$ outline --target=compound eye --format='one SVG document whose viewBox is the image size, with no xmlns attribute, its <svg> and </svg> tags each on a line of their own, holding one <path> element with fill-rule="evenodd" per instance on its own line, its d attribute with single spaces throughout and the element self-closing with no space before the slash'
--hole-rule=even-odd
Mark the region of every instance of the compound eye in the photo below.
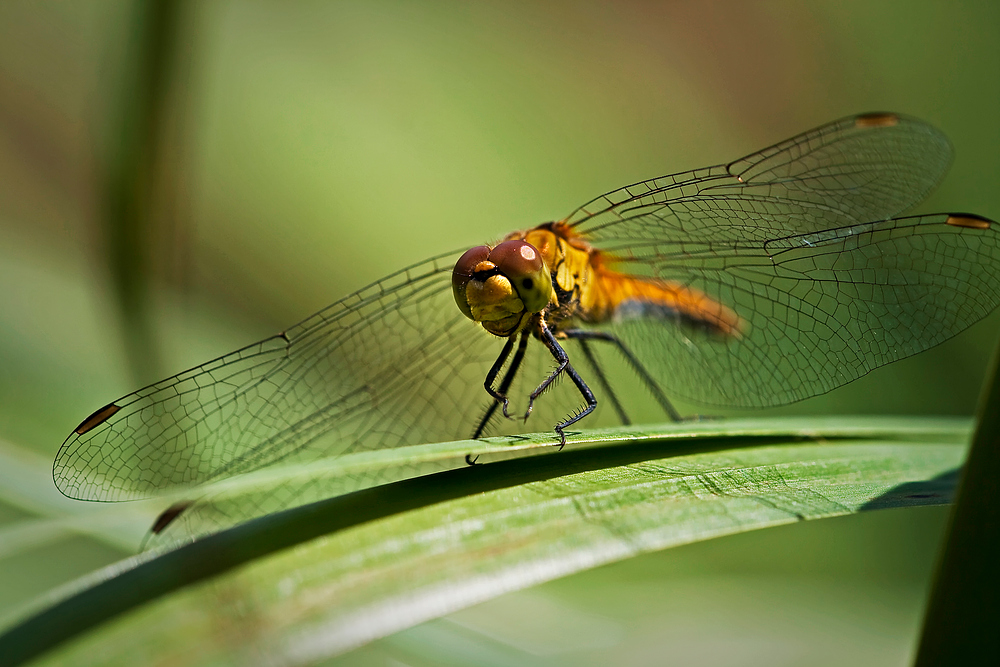
<svg viewBox="0 0 1000 667">
<path fill-rule="evenodd" d="M 549 302 L 552 292 L 551 277 L 538 251 L 533 245 L 521 240 L 509 240 L 501 243 L 492 250 L 488 258 L 511 283 L 529 312 L 536 313 L 541 312 Z"/>
<path fill-rule="evenodd" d="M 453 295 L 460 310 L 468 319 L 473 319 L 472 313 L 466 297 L 466 286 L 471 279 L 477 265 L 487 260 L 490 254 L 490 248 L 484 245 L 471 248 L 460 257 L 453 270 L 452 279 Z"/>
</svg>

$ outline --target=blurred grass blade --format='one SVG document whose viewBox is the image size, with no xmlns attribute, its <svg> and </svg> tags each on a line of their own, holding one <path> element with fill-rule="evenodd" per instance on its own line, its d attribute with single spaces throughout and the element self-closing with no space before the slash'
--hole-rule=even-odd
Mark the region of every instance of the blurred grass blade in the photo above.
<svg viewBox="0 0 1000 667">
<path fill-rule="evenodd" d="M 132 5 L 134 22 L 119 99 L 120 109 L 113 128 L 109 128 L 104 214 L 108 261 L 119 307 L 129 363 L 137 383 L 143 385 L 161 375 L 158 357 L 148 313 L 148 289 L 154 216 L 152 209 L 153 194 L 157 176 L 167 93 L 177 37 L 178 0 L 140 0 Z"/>
<path fill-rule="evenodd" d="M 991 373 L 985 384 L 979 408 L 979 419 L 961 479 L 934 585 L 930 596 L 916 661 L 916 667 L 943 665 L 1000 664 L 1000 633 L 997 628 L 1000 617 L 1000 572 L 997 567 L 997 555 L 1000 551 L 1000 345 L 994 353 Z"/>
<path fill-rule="evenodd" d="M 598 447 L 455 469 L 375 487 L 261 518 L 158 555 L 152 552 L 122 563 L 76 585 L 76 595 L 54 594 L 55 603 L 0 637 L 0 663 L 17 664 L 143 603 L 162 598 L 83 636 L 48 656 L 60 664 L 139 664 L 148 662 L 305 664 L 498 595 L 646 552 L 747 530 L 877 508 L 949 502 L 954 471 L 963 460 L 968 429 L 966 421 L 882 419 L 884 437 L 843 437 L 830 419 L 805 442 L 796 428 L 783 431 L 770 421 L 757 421 L 763 436 L 725 435 L 725 424 L 714 424 L 715 437 L 604 442 Z"/>
<path fill-rule="evenodd" d="M 116 505 L 83 503 L 66 498 L 55 489 L 51 479 L 51 459 L 0 438 L 0 502 L 41 519 L 0 529 L 0 555 L 13 553 L 15 549 L 27 548 L 33 541 L 37 543 L 74 534 L 85 534 L 126 553 L 134 552 L 158 505 L 149 501 Z"/>
</svg>

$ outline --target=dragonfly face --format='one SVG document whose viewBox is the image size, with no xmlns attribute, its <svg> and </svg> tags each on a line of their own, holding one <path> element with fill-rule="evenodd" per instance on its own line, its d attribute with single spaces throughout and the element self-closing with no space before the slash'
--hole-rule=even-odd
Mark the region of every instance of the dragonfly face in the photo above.
<svg viewBox="0 0 1000 667">
<path fill-rule="evenodd" d="M 961 212 L 899 217 L 926 197 L 942 178 L 953 157 L 948 139 L 931 125 L 898 114 L 878 113 L 840 119 L 733 161 L 635 183 L 593 199 L 559 221 L 508 235 L 501 244 L 441 255 L 402 270 L 338 302 L 280 334 L 134 392 L 96 411 L 71 433 L 57 455 L 52 474 L 60 491 L 74 498 L 121 501 L 148 496 L 166 488 L 215 480 L 292 458 L 303 461 L 355 451 L 464 438 L 486 434 L 490 416 L 507 405 L 507 394 L 537 399 L 557 374 L 565 374 L 576 388 L 541 396 L 531 422 L 499 422 L 511 430 L 562 429 L 604 400 L 623 423 L 630 419 L 594 349 L 601 344 L 624 359 L 669 417 L 678 419 L 665 394 L 708 405 L 749 408 L 787 404 L 830 391 L 879 367 L 933 347 L 982 319 L 1000 304 L 1000 226 L 985 217 Z M 556 398 L 584 406 L 568 420 Z M 491 397 L 478 403 L 484 383 Z"/>
<path fill-rule="evenodd" d="M 526 241 L 510 239 L 492 248 L 488 246 L 477 246 L 464 253 L 456 264 L 452 276 L 452 286 L 456 302 L 461 312 L 493 334 L 504 338 L 518 333 L 534 315 L 538 314 L 554 299 L 550 274 L 538 250 Z"/>
</svg>

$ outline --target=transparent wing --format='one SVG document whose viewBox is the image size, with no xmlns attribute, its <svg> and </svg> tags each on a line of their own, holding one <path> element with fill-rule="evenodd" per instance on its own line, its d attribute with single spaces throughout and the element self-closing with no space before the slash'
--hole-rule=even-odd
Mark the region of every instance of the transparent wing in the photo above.
<svg viewBox="0 0 1000 667">
<path fill-rule="evenodd" d="M 935 187 L 950 166 L 952 150 L 947 138 L 937 129 L 921 121 L 896 114 L 870 114 L 844 118 L 729 163 L 649 180 L 605 194 L 577 209 L 566 220 L 591 241 L 625 258 L 635 245 L 710 240 L 721 246 L 729 242 L 766 241 L 771 238 L 891 218 L 920 202 Z"/>
<path fill-rule="evenodd" d="M 656 277 L 697 288 L 736 312 L 746 324 L 743 337 L 728 340 L 663 321 L 665 313 L 618 322 L 617 330 L 674 394 L 708 404 L 749 407 L 780 405 L 826 392 L 878 367 L 936 345 L 984 316 L 998 305 L 997 234 L 985 219 L 965 218 L 970 224 L 948 224 L 949 215 L 891 219 L 922 200 L 944 176 L 953 155 L 945 135 L 926 123 L 895 114 L 868 114 L 841 119 L 727 164 L 649 180 L 601 196 L 576 211 L 566 220 L 598 247 L 620 260 L 619 270 Z"/>
<path fill-rule="evenodd" d="M 291 456 L 310 458 L 354 450 L 470 436 L 485 401 L 470 399 L 474 387 L 479 387 L 499 348 L 490 336 L 460 314 L 451 297 L 450 273 L 457 254 L 438 257 L 395 274 L 344 299 L 280 334 L 125 396 L 85 421 L 62 445 L 54 466 L 54 480 L 64 494 L 80 499 L 119 500 L 138 498 L 171 486 L 193 484 L 254 469 Z"/>
<path fill-rule="evenodd" d="M 683 325 L 674 315 L 646 308 L 646 316 L 623 319 L 610 325 L 672 393 L 702 403 L 727 406 L 760 407 L 785 404 L 820 394 L 852 381 L 878 367 L 935 346 L 988 315 L 1000 302 L 1000 236 L 995 223 L 974 216 L 938 214 L 859 224 L 819 232 L 772 238 L 765 241 L 684 242 L 665 252 L 663 243 L 645 245 L 628 264 L 640 264 L 651 274 L 698 289 L 735 311 L 744 322 L 742 337 L 729 338 Z"/>
<path fill-rule="evenodd" d="M 281 460 L 307 461 L 348 452 L 471 437 L 490 401 L 482 382 L 504 343 L 464 317 L 452 301 L 451 272 L 460 253 L 451 253 L 411 266 L 337 302 L 285 332 L 129 394 L 93 414 L 68 437 L 57 454 L 52 474 L 59 490 L 71 497 L 89 500 L 116 501 L 147 497 L 166 488 L 197 484 L 253 470 Z M 488 432 L 495 434 L 547 429 L 580 402 L 569 386 L 549 393 L 528 424 L 495 418 Z M 510 396 L 519 405 L 554 365 L 545 347 L 532 344 Z M 270 510 L 286 506 L 308 490 L 295 490 Z M 361 488 L 372 480 L 356 480 Z"/>
</svg>

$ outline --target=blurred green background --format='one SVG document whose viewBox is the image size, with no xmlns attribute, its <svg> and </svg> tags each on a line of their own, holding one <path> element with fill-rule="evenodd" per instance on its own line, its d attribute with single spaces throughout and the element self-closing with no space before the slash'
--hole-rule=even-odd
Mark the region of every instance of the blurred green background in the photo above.
<svg viewBox="0 0 1000 667">
<path fill-rule="evenodd" d="M 726 161 L 835 118 L 862 111 L 892 110 L 923 118 L 945 131 L 957 150 L 951 174 L 919 211 L 958 210 L 1000 218 L 1000 5 L 994 2 L 616 2 L 612 3 L 208 2 L 6 2 L 0 11 L 0 467 L 17 460 L 36 472 L 83 416 L 125 392 L 273 333 L 389 272 L 433 255 L 559 217 L 601 192 L 641 179 Z M 546 655 L 646 663 L 772 664 L 905 664 L 912 647 L 946 510 L 919 509 L 816 522 L 674 549 L 562 580 L 478 608 L 407 632 L 348 656 L 356 664 L 433 664 L 457 634 L 516 647 L 505 627 L 541 608 L 578 622 L 545 634 L 564 641 Z M 861 413 L 971 414 L 1000 322 L 996 314 L 938 349 L 878 371 L 847 387 L 774 413 Z M 0 551 L 0 615 L 54 585 L 129 553 L 121 546 L 82 536 Z M 49 480 L 40 474 L 0 488 L 0 529 L 43 518 L 62 504 Z M 148 61 L 151 43 L 166 57 Z"/>
</svg>

